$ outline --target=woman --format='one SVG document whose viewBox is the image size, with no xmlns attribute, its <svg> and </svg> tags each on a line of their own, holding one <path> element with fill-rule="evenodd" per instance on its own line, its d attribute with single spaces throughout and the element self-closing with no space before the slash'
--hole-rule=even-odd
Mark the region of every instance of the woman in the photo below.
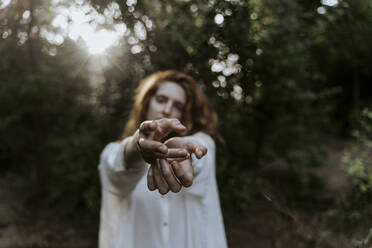
<svg viewBox="0 0 372 248">
<path fill-rule="evenodd" d="M 124 132 L 124 140 L 107 145 L 101 155 L 99 169 L 102 187 L 102 201 L 99 246 L 103 248 L 191 248 L 195 247 L 212 248 L 223 248 L 227 247 L 219 200 L 215 172 L 215 143 L 212 137 L 216 137 L 217 123 L 217 116 L 192 78 L 184 73 L 172 70 L 153 73 L 141 82 L 136 93 L 134 106 Z"/>
</svg>

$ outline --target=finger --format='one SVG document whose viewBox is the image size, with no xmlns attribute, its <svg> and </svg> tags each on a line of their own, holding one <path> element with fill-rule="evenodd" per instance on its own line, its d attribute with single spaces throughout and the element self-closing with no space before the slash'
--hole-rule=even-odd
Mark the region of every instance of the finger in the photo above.
<svg viewBox="0 0 372 248">
<path fill-rule="evenodd" d="M 167 162 L 171 164 L 173 161 L 182 162 L 182 161 L 190 159 L 190 155 L 188 156 L 184 158 L 185 157 L 175 158 L 166 158 L 166 160 L 169 161 Z"/>
<path fill-rule="evenodd" d="M 195 141 L 194 141 L 187 142 L 186 147 L 186 148 L 190 153 L 194 153 L 197 158 L 199 159 L 203 157 L 207 152 L 207 148 L 203 145 L 202 145 Z"/>
<path fill-rule="evenodd" d="M 147 184 L 148 188 L 150 191 L 154 191 L 156 188 L 156 187 L 153 177 L 153 166 L 151 166 L 148 171 L 147 176 Z"/>
<path fill-rule="evenodd" d="M 187 150 L 182 148 L 168 148 L 168 151 L 166 155 L 167 158 L 188 158 L 189 156 L 189 154 Z"/>
<path fill-rule="evenodd" d="M 168 152 L 166 153 L 153 152 L 153 155 L 157 158 L 163 158 L 176 159 L 180 161 L 187 159 L 190 157 L 189 152 L 188 154 L 187 150 L 180 148 L 171 148 L 173 149 L 168 149 Z"/>
<path fill-rule="evenodd" d="M 158 127 L 160 127 L 165 130 L 170 130 L 178 132 L 181 132 L 186 130 L 186 128 L 178 119 L 174 118 L 165 118 L 158 120 Z"/>
<path fill-rule="evenodd" d="M 173 161 L 172 164 L 171 163 L 175 175 L 182 184 L 182 185 L 186 187 L 190 187 L 192 185 L 193 179 L 193 169 L 190 161 L 189 160 L 185 162 L 183 162 Z"/>
<path fill-rule="evenodd" d="M 141 151 L 148 152 L 159 152 L 165 154 L 169 151 L 168 150 L 167 146 L 160 142 L 143 138 L 140 138 L 138 142 L 139 148 L 140 146 Z"/>
<path fill-rule="evenodd" d="M 198 159 L 202 158 L 203 156 L 207 154 L 208 150 L 205 146 L 201 145 L 199 145 L 195 150 L 195 154 Z"/>
<path fill-rule="evenodd" d="M 150 132 L 154 131 L 157 127 L 157 123 L 156 121 L 148 120 L 149 121 L 145 121 L 141 123 L 139 128 L 140 132 L 145 133 L 143 134 L 148 134 Z"/>
<path fill-rule="evenodd" d="M 139 136 L 142 138 L 146 138 L 152 140 L 155 134 L 155 132 L 157 128 L 157 123 L 156 121 L 148 120 L 150 121 L 146 121 L 142 122 L 139 128 Z"/>
<path fill-rule="evenodd" d="M 167 183 L 164 179 L 161 174 L 160 168 L 159 159 L 156 159 L 154 165 L 155 165 L 153 168 L 153 176 L 155 184 L 158 189 L 159 193 L 163 195 L 167 193 L 169 191 L 169 187 Z"/>
<path fill-rule="evenodd" d="M 160 140 L 167 136 L 167 135 L 173 131 L 177 132 L 178 133 L 182 132 L 186 130 L 186 128 L 184 125 L 183 126 L 179 120 L 174 118 L 174 119 L 165 118 L 163 119 L 157 120 L 157 126 L 156 131 L 154 135 L 154 139 L 156 140 Z"/>
<path fill-rule="evenodd" d="M 176 178 L 172 171 L 171 165 L 165 160 L 164 159 L 160 159 L 160 166 L 163 178 L 164 178 L 168 185 L 171 191 L 175 193 L 179 192 L 181 189 L 181 185 L 179 181 Z"/>
<path fill-rule="evenodd" d="M 204 154 L 205 147 L 196 142 L 192 141 L 187 141 L 184 145 L 184 146 L 190 154 L 194 153 L 199 160 Z"/>
<path fill-rule="evenodd" d="M 168 149 L 169 152 L 168 153 L 164 153 L 149 151 L 143 150 L 141 151 L 143 159 L 148 163 L 152 163 L 154 159 L 159 158 L 168 159 L 175 159 L 178 161 L 182 161 L 188 159 L 190 156 L 188 152 L 184 149 Z"/>
</svg>

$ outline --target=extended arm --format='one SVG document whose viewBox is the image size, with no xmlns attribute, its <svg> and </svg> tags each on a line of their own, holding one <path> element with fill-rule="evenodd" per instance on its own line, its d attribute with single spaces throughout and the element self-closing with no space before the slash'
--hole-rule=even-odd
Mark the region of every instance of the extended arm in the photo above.
<svg viewBox="0 0 372 248">
<path fill-rule="evenodd" d="M 187 150 L 190 155 L 190 158 L 178 158 L 156 159 L 152 164 L 148 172 L 147 178 L 148 180 L 148 189 L 153 190 L 158 189 L 160 194 L 166 194 L 169 190 L 176 193 L 181 190 L 182 186 L 187 187 L 191 187 L 194 177 L 194 171 L 191 158 L 191 154 L 195 154 L 196 159 L 201 159 L 207 152 L 207 148 L 191 137 L 177 137 L 169 139 L 164 143 L 169 148 L 182 148 Z"/>
<path fill-rule="evenodd" d="M 143 122 L 133 136 L 127 138 L 120 142 L 110 143 L 104 150 L 101 155 L 100 163 L 99 167 L 103 188 L 115 194 L 124 195 L 131 191 L 141 177 L 142 177 L 146 167 L 144 162 L 152 162 L 155 157 L 166 158 L 187 158 L 189 155 L 185 149 L 179 149 L 169 148 L 160 142 L 164 135 L 168 135 L 171 131 L 180 132 L 184 131 L 185 127 L 176 119 L 162 119 L 160 120 Z"/>
<path fill-rule="evenodd" d="M 155 158 L 179 158 L 183 159 L 188 158 L 188 153 L 186 149 L 179 147 L 169 147 L 159 141 L 166 137 L 170 132 L 174 131 L 179 133 L 185 131 L 186 128 L 176 119 L 159 119 L 161 120 L 147 121 L 143 122 L 135 133 L 130 139 L 127 144 L 124 150 L 124 156 L 126 164 L 130 167 L 137 168 L 144 164 L 142 162 L 153 163 Z"/>
</svg>

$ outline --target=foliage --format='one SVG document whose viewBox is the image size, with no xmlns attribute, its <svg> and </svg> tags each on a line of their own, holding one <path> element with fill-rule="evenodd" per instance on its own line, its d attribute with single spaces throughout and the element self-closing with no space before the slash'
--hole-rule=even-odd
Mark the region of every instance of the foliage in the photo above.
<svg viewBox="0 0 372 248">
<path fill-rule="evenodd" d="M 357 142 L 352 148 L 352 150 L 346 153 L 343 158 L 343 164 L 352 181 L 351 187 L 349 191 L 345 192 L 336 209 L 331 212 L 335 219 L 334 222 L 341 223 L 338 228 L 352 229 L 356 227 L 371 227 L 372 210 L 371 206 L 372 198 L 372 164 L 371 160 L 372 150 L 372 111 L 366 107 L 362 113 L 362 118 L 360 121 L 360 127 L 353 134 Z"/>
<path fill-rule="evenodd" d="M 363 238 L 365 239 L 359 240 L 354 242 L 354 247 L 360 248 L 367 247 L 368 247 L 367 244 L 368 246 L 372 237 L 372 230 L 371 228 L 367 236 L 368 237 Z"/>
<path fill-rule="evenodd" d="M 244 211 L 252 198 L 260 192 L 260 181 L 273 181 L 266 172 L 262 172 L 261 167 L 276 160 L 283 160 L 288 166 L 287 172 L 301 178 L 298 185 L 301 189 L 310 188 L 311 180 L 304 168 L 309 166 L 320 165 L 325 158 L 324 153 L 313 143 L 317 138 L 318 127 L 326 126 L 327 116 L 333 107 L 326 102 L 334 96 L 335 89 L 324 87 L 320 90 L 312 86 L 310 82 L 314 81 L 312 71 L 308 69 L 311 63 L 310 42 L 311 36 L 298 36 L 303 30 L 312 29 L 314 25 L 302 17 L 309 14 L 299 4 L 289 1 L 268 4 L 258 1 L 175 1 L 171 2 L 155 1 L 144 1 L 135 6 L 128 7 L 124 2 L 118 0 L 125 22 L 133 26 L 151 19 L 154 27 L 147 29 L 148 40 L 142 41 L 135 32 L 128 39 L 135 37 L 143 48 L 143 52 L 134 57 L 129 54 L 133 69 L 140 68 L 138 78 L 159 69 L 174 68 L 189 72 L 199 81 L 218 113 L 225 113 L 220 119 L 220 127 L 224 142 L 219 145 L 219 154 L 218 175 L 224 208 L 231 212 Z M 216 16 L 223 16 L 224 21 L 219 24 L 215 22 Z M 290 15 L 285 11 L 277 12 L 279 8 L 290 10 L 295 15 Z M 118 83 L 120 89 L 129 83 L 125 80 Z M 124 94 L 116 100 L 121 103 L 128 96 Z M 295 192 L 290 198 L 298 198 L 301 191 Z M 308 189 L 307 193 L 299 198 L 304 199 L 311 194 Z M 274 180 L 281 184 L 282 177 Z M 105 75 L 112 74 L 110 69 Z M 278 188 L 277 184 L 269 188 Z M 279 194 L 286 194 L 285 189 Z M 119 113 L 126 112 L 123 108 Z"/>
<path fill-rule="evenodd" d="M 76 213 L 78 209 L 96 214 L 98 207 L 98 179 L 96 169 L 97 159 L 99 152 L 102 148 L 102 142 L 98 141 L 103 137 L 105 141 L 105 130 L 96 128 L 105 125 L 90 101 L 91 89 L 87 79 L 74 73 L 74 64 L 65 64 L 68 58 L 49 55 L 49 50 L 54 47 L 43 40 L 28 33 L 26 43 L 19 43 L 17 35 L 0 41 L 1 53 L 7 56 L 1 56 L 0 77 L 0 104 L 1 108 L 0 133 L 2 141 L 0 145 L 0 154 L 1 174 L 11 173 L 20 176 L 21 180 L 15 181 L 26 187 L 28 196 L 25 203 L 30 207 L 38 207 L 44 210 L 48 206 L 60 206 L 59 210 L 66 214 Z M 17 16 L 13 19 L 9 19 L 8 26 L 21 30 L 27 30 L 28 23 L 17 22 Z M 22 2 L 12 7 L 7 14 L 12 15 L 12 10 L 22 8 Z M 60 49 L 61 53 L 69 51 L 72 47 L 67 43 L 64 49 Z"/>
</svg>

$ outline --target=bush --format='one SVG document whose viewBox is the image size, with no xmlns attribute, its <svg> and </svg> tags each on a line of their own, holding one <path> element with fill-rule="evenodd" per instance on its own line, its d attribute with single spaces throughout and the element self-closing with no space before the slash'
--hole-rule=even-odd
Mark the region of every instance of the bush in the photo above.
<svg viewBox="0 0 372 248">
<path fill-rule="evenodd" d="M 333 221 L 337 223 L 338 229 L 352 229 L 357 227 L 364 228 L 371 227 L 372 223 L 372 158 L 372 110 L 365 108 L 362 113 L 358 130 L 354 131 L 353 134 L 357 143 L 352 147 L 351 151 L 346 152 L 342 160 L 345 170 L 351 179 L 351 186 L 349 191 L 345 192 L 344 196 L 339 201 L 336 208 L 330 213 Z"/>
</svg>

